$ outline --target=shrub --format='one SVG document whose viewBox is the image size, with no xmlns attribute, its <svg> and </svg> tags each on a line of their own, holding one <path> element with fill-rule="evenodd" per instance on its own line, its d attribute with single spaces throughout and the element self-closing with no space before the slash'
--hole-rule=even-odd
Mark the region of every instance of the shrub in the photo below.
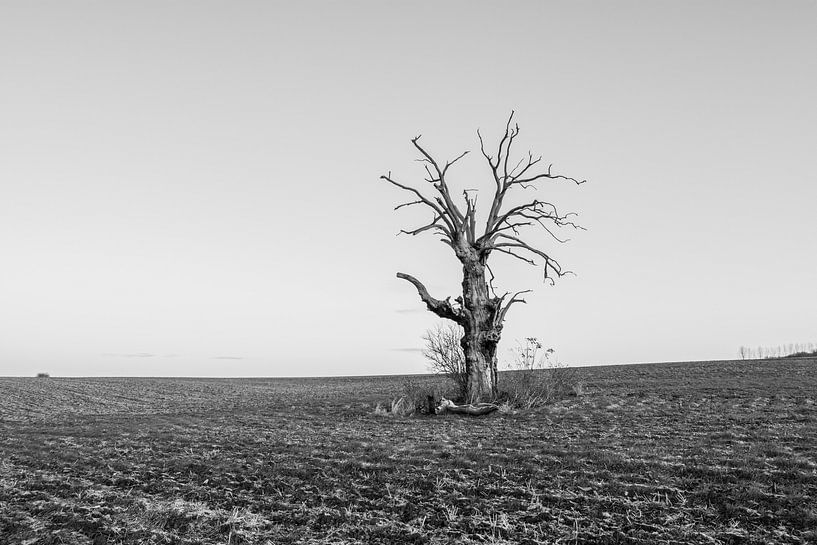
<svg viewBox="0 0 817 545">
<path fill-rule="evenodd" d="M 426 342 L 422 354 L 428 361 L 429 369 L 433 372 L 449 378 L 455 385 L 457 389 L 457 398 L 462 399 L 466 398 L 467 384 L 467 377 L 464 353 L 460 343 L 463 335 L 462 327 L 452 322 L 438 323 L 434 328 L 428 329 L 422 338 Z"/>
<path fill-rule="evenodd" d="M 547 349 L 542 353 L 542 344 L 534 337 L 529 337 L 515 349 L 513 358 L 509 365 L 509 369 L 500 374 L 500 398 L 515 407 L 525 409 L 545 405 L 564 398 L 583 394 L 583 386 L 575 369 L 566 366 L 558 361 L 552 348 Z"/>
<path fill-rule="evenodd" d="M 45 372 L 40 372 L 36 374 L 37 378 L 49 378 L 50 376 L 50 374 Z"/>
</svg>

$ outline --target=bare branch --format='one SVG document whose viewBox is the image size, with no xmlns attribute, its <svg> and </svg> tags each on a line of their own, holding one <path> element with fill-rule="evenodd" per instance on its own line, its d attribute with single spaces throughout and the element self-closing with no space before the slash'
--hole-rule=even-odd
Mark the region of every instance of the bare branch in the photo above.
<svg viewBox="0 0 817 545">
<path fill-rule="evenodd" d="M 463 190 L 463 196 L 466 203 L 466 211 L 464 225 L 468 242 L 473 245 L 475 243 L 476 235 L 475 220 L 477 199 L 478 195 L 475 194 L 473 198 L 470 197 L 468 191 L 472 191 L 476 192 L 478 190 L 472 189 Z"/>
<path fill-rule="evenodd" d="M 525 160 L 526 159 L 522 158 L 518 162 L 514 167 L 508 174 L 511 177 L 513 177 L 516 171 L 522 164 Z"/>
<path fill-rule="evenodd" d="M 526 178 L 515 177 L 508 185 L 509 186 L 515 184 L 528 184 L 539 179 L 550 179 L 555 180 L 560 179 L 574 182 L 577 186 L 587 182 L 584 180 L 579 181 L 579 180 L 572 177 L 561 175 L 556 175 L 552 174 L 552 163 L 548 167 L 547 172 Z"/>
<path fill-rule="evenodd" d="M 506 123 L 505 133 L 499 143 L 497 155 L 495 164 L 485 151 L 481 136 L 478 131 L 480 139 L 482 152 L 487 159 L 493 175 L 496 187 L 486 224 L 485 233 L 487 233 L 495 226 L 496 218 L 500 211 L 507 187 L 507 181 L 509 177 L 508 166 L 510 151 L 514 139 L 518 134 L 520 129 L 517 124 L 512 130 L 511 125 L 515 111 L 512 111 Z M 502 164 L 502 173 L 500 176 L 499 167 Z"/>
<path fill-rule="evenodd" d="M 492 244 L 494 248 L 508 247 L 524 249 L 548 261 L 550 258 L 546 253 L 530 245 L 517 237 L 503 233 L 499 233 L 496 237 L 503 239 L 512 241 Z"/>
<path fill-rule="evenodd" d="M 490 266 L 486 263 L 486 269 L 490 276 L 488 280 L 488 287 L 495 297 L 496 295 L 496 291 L 494 286 L 493 283 L 495 279 L 495 276 Z"/>
<path fill-rule="evenodd" d="M 444 171 L 440 169 L 439 165 L 433 158 L 419 143 L 420 135 L 411 140 L 416 149 L 420 152 L 430 165 L 432 165 L 437 174 L 435 187 L 442 196 L 445 203 L 445 208 L 453 224 L 460 228 L 464 219 L 463 215 L 451 198 L 447 184 L 444 177 Z M 434 175 L 430 175 L 432 179 Z M 446 168 L 451 164 L 450 162 Z"/>
<path fill-rule="evenodd" d="M 534 260 L 521 256 L 514 252 L 503 247 L 494 247 L 492 249 L 512 256 L 531 265 L 535 266 L 536 264 Z"/>
<path fill-rule="evenodd" d="M 428 309 L 439 316 L 461 324 L 465 321 L 466 310 L 462 308 L 455 308 L 450 302 L 450 297 L 443 300 L 439 300 L 431 296 L 425 286 L 419 280 L 412 276 L 407 274 L 398 272 L 396 276 L 413 284 L 417 290 L 422 300 L 426 305 Z"/>
<path fill-rule="evenodd" d="M 480 149 L 482 154 L 488 162 L 490 166 L 494 169 L 493 160 L 491 156 L 485 151 L 484 141 L 482 137 L 481 133 L 479 129 L 476 130 L 480 144 Z M 497 185 L 499 185 L 499 181 L 500 180 L 496 179 Z"/>
<path fill-rule="evenodd" d="M 386 175 L 380 176 L 380 179 L 384 180 L 403 190 L 408 191 L 416 195 L 421 203 L 426 205 L 436 212 L 437 215 L 443 216 L 443 219 L 446 223 L 450 231 L 455 231 L 454 227 L 444 215 L 446 213 L 439 206 L 427 198 L 415 188 L 402 184 L 394 180 L 391 176 L 391 171 Z"/>
<path fill-rule="evenodd" d="M 502 302 L 507 295 L 507 293 L 501 298 L 499 303 L 501 308 L 497 315 L 496 319 L 496 323 L 500 324 L 504 322 L 505 317 L 509 309 L 513 304 L 518 302 L 525 304 L 527 303 L 525 299 L 519 298 L 520 295 L 531 292 L 533 290 L 524 290 L 518 292 L 514 294 L 504 307 L 501 307 Z"/>
<path fill-rule="evenodd" d="M 561 243 L 566 242 L 570 239 L 562 239 L 553 232 L 546 222 L 559 227 L 571 227 L 584 230 L 583 227 L 566 218 L 578 215 L 572 212 L 564 215 L 560 215 L 554 204 L 542 201 L 535 200 L 512 208 L 495 221 L 493 228 L 480 238 L 483 243 L 492 241 L 500 232 L 511 229 L 518 236 L 517 227 L 534 222 L 544 229 L 553 239 Z M 525 222 L 519 220 L 530 220 Z"/>
<path fill-rule="evenodd" d="M 554 284 L 553 276 L 549 276 L 549 271 L 560 277 L 570 274 L 576 274 L 571 271 L 562 270 L 561 265 L 547 254 L 541 250 L 532 246 L 517 237 L 501 233 L 496 236 L 512 242 L 505 242 L 495 243 L 488 247 L 491 250 L 499 251 L 510 255 L 527 263 L 535 266 L 536 262 L 532 259 L 527 258 L 513 251 L 512 249 L 518 249 L 527 251 L 544 259 L 544 279 Z"/>
<path fill-rule="evenodd" d="M 444 176 L 448 169 L 450 167 L 470 152 L 467 150 L 460 155 L 454 159 L 450 161 L 447 162 L 445 166 L 442 170 L 442 176 Z"/>
<path fill-rule="evenodd" d="M 443 233 L 447 238 L 449 240 L 443 240 L 443 242 L 449 243 L 453 242 L 450 232 L 442 225 L 438 222 L 442 219 L 442 216 L 437 215 L 430 223 L 413 230 L 401 230 L 398 234 L 416 235 L 431 229 L 436 229 Z"/>
<path fill-rule="evenodd" d="M 430 169 L 428 164 L 427 163 L 424 167 L 424 168 L 428 176 L 425 180 L 430 183 L 436 183 L 439 181 L 436 177 L 435 179 Z"/>
<path fill-rule="evenodd" d="M 497 231 L 496 229 L 511 218 L 527 210 L 531 210 L 535 211 L 545 204 L 550 204 L 535 200 L 534 201 L 517 206 L 512 208 L 499 217 L 493 220 L 493 224 L 486 229 L 485 238 L 492 238 Z"/>
<path fill-rule="evenodd" d="M 543 218 L 552 219 L 558 225 L 563 225 L 558 222 L 559 218 L 555 218 L 548 216 L 539 216 L 529 215 L 524 213 L 520 213 L 519 216 L 528 219 L 532 220 L 536 222 L 555 240 L 560 243 L 565 243 L 569 241 L 569 239 L 561 239 L 555 235 L 548 226 L 544 224 Z M 513 231 L 517 234 L 519 233 L 516 230 Z"/>
<path fill-rule="evenodd" d="M 417 204 L 424 204 L 424 201 L 420 200 L 416 201 L 415 201 L 403 203 L 395 207 L 394 210 L 396 211 L 402 208 L 410 206 Z"/>
<path fill-rule="evenodd" d="M 513 138 L 515 136 L 511 127 L 511 123 L 515 112 L 512 110 L 510 115 L 506 123 L 505 133 L 499 144 L 497 159 L 497 168 L 502 160 L 506 163 L 505 170 L 507 172 L 507 158 L 508 152 L 506 151 L 503 159 L 503 148 L 507 142 L 510 147 L 510 142 Z"/>
<path fill-rule="evenodd" d="M 517 123 L 514 128 L 510 131 L 508 140 L 506 145 L 505 154 L 503 162 L 503 182 L 506 183 L 510 177 L 509 175 L 508 166 L 509 161 L 511 152 L 511 147 L 515 138 L 519 135 L 520 130 Z M 513 115 L 512 111 L 511 118 Z"/>
<path fill-rule="evenodd" d="M 526 158 L 520 159 L 515 166 L 509 169 L 511 150 L 515 139 L 519 133 L 518 125 L 512 126 L 513 110 L 506 123 L 505 132 L 498 145 L 497 154 L 495 158 L 487 153 L 481 133 L 477 131 L 480 142 L 480 148 L 490 167 L 496 187 L 485 228 L 485 233 L 479 240 L 489 239 L 513 213 L 511 212 L 502 213 L 503 202 L 509 190 L 513 187 L 518 186 L 524 189 L 534 188 L 533 182 L 545 178 L 555 180 L 567 180 L 579 184 L 586 182 L 569 176 L 553 174 L 551 163 L 546 172 L 534 175 L 529 175 L 530 170 L 542 160 L 541 156 L 534 158 L 533 154 L 529 151 Z M 569 221 L 563 223 L 564 217 L 559 217 L 555 210 L 552 218 L 558 226 L 569 225 Z M 545 227 L 540 220 L 545 219 L 544 214 L 536 221 Z M 552 232 L 548 231 L 553 237 Z"/>
</svg>

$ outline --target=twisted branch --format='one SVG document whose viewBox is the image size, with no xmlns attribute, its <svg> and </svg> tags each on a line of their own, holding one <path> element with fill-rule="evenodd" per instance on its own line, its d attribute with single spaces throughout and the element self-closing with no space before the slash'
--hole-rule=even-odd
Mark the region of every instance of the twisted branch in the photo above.
<svg viewBox="0 0 817 545">
<path fill-rule="evenodd" d="M 426 305 L 428 309 L 442 318 L 450 319 L 461 325 L 465 322 L 466 316 L 468 311 L 461 307 L 456 307 L 451 304 L 449 297 L 444 300 L 440 300 L 435 298 L 430 295 L 427 289 L 419 280 L 412 276 L 404 273 L 399 272 L 396 276 L 413 284 L 417 290 L 421 299 Z"/>
</svg>

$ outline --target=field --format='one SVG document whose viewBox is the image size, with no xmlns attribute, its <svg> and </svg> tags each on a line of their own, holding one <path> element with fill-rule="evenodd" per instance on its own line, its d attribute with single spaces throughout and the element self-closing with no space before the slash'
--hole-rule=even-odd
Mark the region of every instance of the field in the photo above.
<svg viewBox="0 0 817 545">
<path fill-rule="evenodd" d="M 579 370 L 586 386 L 584 393 L 536 410 L 476 418 L 449 416 L 392 417 L 375 414 L 375 406 L 399 392 L 404 377 L 306 379 L 122 379 L 0 378 L 0 544 L 203 543 L 207 544 L 278 543 L 817 543 L 817 361 L 808 359 L 597 367 Z M 431 384 L 434 377 L 415 379 Z"/>
</svg>

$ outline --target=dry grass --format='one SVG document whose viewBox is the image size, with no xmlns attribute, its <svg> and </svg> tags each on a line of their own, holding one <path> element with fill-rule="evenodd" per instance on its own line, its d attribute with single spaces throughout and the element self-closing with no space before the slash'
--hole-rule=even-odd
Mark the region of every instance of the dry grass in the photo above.
<svg viewBox="0 0 817 545">
<path fill-rule="evenodd" d="M 505 400 L 511 405 L 520 409 L 529 409 L 553 403 L 566 398 L 584 394 L 584 385 L 579 377 L 580 373 L 576 368 L 564 367 L 549 367 L 551 368 L 528 369 L 500 372 L 499 386 L 501 399 Z"/>
<path fill-rule="evenodd" d="M 537 409 L 514 412 L 510 407 L 484 418 L 436 417 L 379 418 L 373 409 L 402 389 L 403 377 L 286 380 L 104 379 L 0 379 L 0 542 L 33 544 L 174 543 L 236 544 L 295 543 L 814 543 L 817 539 L 817 364 L 814 359 L 611 367 L 578 370 L 586 392 Z M 419 377 L 421 388 L 433 388 L 434 378 Z"/>
</svg>

